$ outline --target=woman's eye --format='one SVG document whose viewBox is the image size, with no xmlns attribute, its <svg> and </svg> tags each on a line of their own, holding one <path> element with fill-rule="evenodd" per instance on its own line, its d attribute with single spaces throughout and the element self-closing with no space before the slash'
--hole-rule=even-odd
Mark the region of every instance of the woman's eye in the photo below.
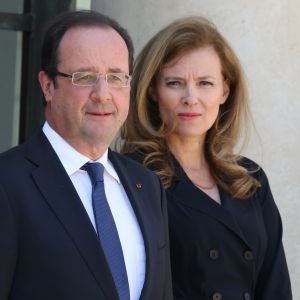
<svg viewBox="0 0 300 300">
<path fill-rule="evenodd" d="M 169 81 L 165 83 L 167 84 L 165 85 L 173 87 L 178 87 L 182 86 L 182 82 L 178 81 Z"/>
<path fill-rule="evenodd" d="M 199 84 L 201 86 L 213 86 L 213 83 L 212 82 L 203 80 L 204 81 L 200 81 Z"/>
</svg>

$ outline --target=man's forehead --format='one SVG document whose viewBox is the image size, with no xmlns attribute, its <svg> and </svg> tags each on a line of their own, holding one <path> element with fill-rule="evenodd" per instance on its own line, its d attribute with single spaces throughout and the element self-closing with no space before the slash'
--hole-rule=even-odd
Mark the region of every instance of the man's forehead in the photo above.
<svg viewBox="0 0 300 300">
<path fill-rule="evenodd" d="M 74 58 L 83 62 L 84 61 L 88 64 L 89 61 L 94 62 L 95 60 L 99 60 L 99 64 L 102 59 L 109 60 L 116 63 L 110 67 L 117 68 L 123 69 L 128 67 L 128 49 L 126 43 L 116 30 L 110 27 L 83 27 L 75 27 L 68 30 L 61 41 L 58 52 L 60 62 L 73 59 Z M 84 65 L 81 67 L 89 67 Z"/>
<path fill-rule="evenodd" d="M 67 30 L 62 39 L 60 44 L 70 40 L 74 43 L 74 39 L 77 40 L 88 39 L 92 36 L 95 40 L 95 42 L 98 40 L 107 40 L 108 43 L 118 42 L 125 45 L 127 49 L 127 47 L 125 42 L 121 35 L 114 29 L 112 27 L 106 26 L 105 27 L 99 26 L 76 26 Z"/>
</svg>

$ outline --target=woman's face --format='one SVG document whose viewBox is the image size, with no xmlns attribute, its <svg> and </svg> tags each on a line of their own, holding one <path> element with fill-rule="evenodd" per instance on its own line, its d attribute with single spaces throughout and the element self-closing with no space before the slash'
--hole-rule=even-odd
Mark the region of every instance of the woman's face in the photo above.
<svg viewBox="0 0 300 300">
<path fill-rule="evenodd" d="M 154 100 L 158 102 L 160 116 L 167 126 L 174 122 L 178 123 L 172 135 L 182 138 L 198 137 L 203 139 L 206 133 L 213 125 L 218 115 L 220 105 L 225 102 L 229 93 L 229 89 L 222 75 L 220 58 L 212 46 L 202 47 L 187 53 L 168 64 L 164 67 L 158 76 L 155 85 L 150 88 L 150 93 Z"/>
</svg>

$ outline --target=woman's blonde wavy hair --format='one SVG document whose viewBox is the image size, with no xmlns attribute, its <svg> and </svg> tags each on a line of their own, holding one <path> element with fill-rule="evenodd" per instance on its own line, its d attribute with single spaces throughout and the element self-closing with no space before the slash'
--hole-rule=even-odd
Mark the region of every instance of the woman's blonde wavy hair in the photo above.
<svg viewBox="0 0 300 300">
<path fill-rule="evenodd" d="M 250 175 L 256 170 L 248 170 L 238 163 L 242 156 L 233 153 L 238 141 L 243 140 L 242 147 L 248 142 L 248 130 L 251 119 L 248 104 L 248 98 L 244 75 L 239 60 L 227 42 L 212 23 L 203 17 L 187 17 L 175 21 L 154 35 L 144 47 L 138 56 L 134 64 L 133 77 L 131 87 L 131 102 L 128 118 L 121 131 L 121 137 L 123 141 L 122 152 L 131 153 L 131 152 L 143 154 L 143 163 L 153 169 L 160 177 L 166 188 L 170 186 L 175 175 L 174 167 L 170 151 L 166 142 L 166 138 L 174 128 L 169 128 L 161 121 L 157 102 L 153 101 L 149 92 L 149 88 L 154 82 L 164 66 L 185 54 L 196 49 L 207 46 L 212 46 L 220 58 L 223 76 L 230 88 L 230 93 L 225 103 L 221 105 L 217 119 L 206 135 L 204 152 L 212 175 L 218 184 L 230 194 L 234 199 L 245 199 L 251 196 L 261 184 Z"/>
</svg>

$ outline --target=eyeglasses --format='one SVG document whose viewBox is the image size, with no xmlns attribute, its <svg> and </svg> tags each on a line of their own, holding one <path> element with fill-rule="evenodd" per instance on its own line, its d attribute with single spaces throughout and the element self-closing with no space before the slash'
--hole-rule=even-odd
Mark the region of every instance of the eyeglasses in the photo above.
<svg viewBox="0 0 300 300">
<path fill-rule="evenodd" d="M 78 86 L 93 86 L 97 84 L 101 77 L 104 77 L 106 82 L 108 86 L 116 88 L 126 87 L 130 86 L 131 76 L 126 74 L 127 73 L 108 73 L 104 75 L 98 74 L 100 73 L 90 72 L 76 72 L 72 74 L 69 74 L 57 71 L 56 74 L 62 76 L 73 79 L 72 80 L 72 84 Z"/>
</svg>

